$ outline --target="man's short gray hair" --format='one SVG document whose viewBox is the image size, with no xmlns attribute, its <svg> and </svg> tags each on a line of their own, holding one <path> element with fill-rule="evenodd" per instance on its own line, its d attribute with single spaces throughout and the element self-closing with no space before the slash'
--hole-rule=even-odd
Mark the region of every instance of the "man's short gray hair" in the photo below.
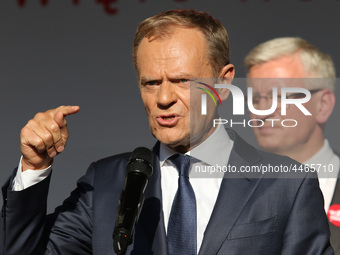
<svg viewBox="0 0 340 255">
<path fill-rule="evenodd" d="M 296 53 L 300 55 L 301 62 L 308 77 L 305 78 L 330 78 L 334 80 L 336 76 L 334 64 L 330 56 L 322 52 L 316 47 L 299 37 L 284 37 L 273 39 L 260 44 L 251 50 L 245 59 L 245 65 L 249 73 L 250 68 L 284 56 L 291 55 Z M 335 82 L 325 82 L 323 87 L 334 91 L 335 86 Z"/>
</svg>

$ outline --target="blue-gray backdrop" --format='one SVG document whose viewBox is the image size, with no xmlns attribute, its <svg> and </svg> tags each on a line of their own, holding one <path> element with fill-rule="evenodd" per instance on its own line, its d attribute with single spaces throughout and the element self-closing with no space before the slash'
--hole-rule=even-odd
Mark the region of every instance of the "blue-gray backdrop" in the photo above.
<svg viewBox="0 0 340 255">
<path fill-rule="evenodd" d="M 81 105 L 80 113 L 69 118 L 70 138 L 66 151 L 55 160 L 53 177 L 49 199 L 49 212 L 61 202 L 75 186 L 76 180 L 84 174 L 89 164 L 97 159 L 121 152 L 133 150 L 137 146 L 152 146 L 155 140 L 150 134 L 143 106 L 140 98 L 131 57 L 132 40 L 138 23 L 144 19 L 167 9 L 182 8 L 193 8 L 205 11 L 220 19 L 228 30 L 231 42 L 231 58 L 236 67 L 236 77 L 246 77 L 243 59 L 250 49 L 259 43 L 274 37 L 289 36 L 301 36 L 331 55 L 339 71 L 340 65 L 339 33 L 340 21 L 340 0 L 334 0 L 251 0 L 209 0 L 118 0 L 114 1 L 100 0 L 14 0 L 0 2 L 0 120 L 0 181 L 3 183 L 17 164 L 20 156 L 19 137 L 20 130 L 35 113 L 64 104 Z M 338 103 L 325 132 L 333 147 L 340 151 Z M 241 129 L 241 133 L 251 144 L 256 145 L 251 129 Z M 336 94 L 340 98 L 339 89 Z"/>
</svg>

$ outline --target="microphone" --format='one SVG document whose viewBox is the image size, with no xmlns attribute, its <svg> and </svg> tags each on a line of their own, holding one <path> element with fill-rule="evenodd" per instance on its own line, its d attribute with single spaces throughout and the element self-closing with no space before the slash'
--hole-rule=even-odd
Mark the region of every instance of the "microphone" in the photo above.
<svg viewBox="0 0 340 255">
<path fill-rule="evenodd" d="M 132 244 L 133 240 L 133 232 L 135 224 L 138 220 L 144 200 L 144 191 L 148 182 L 148 180 L 153 173 L 153 153 L 148 149 L 144 147 L 137 147 L 132 153 L 126 166 L 126 171 L 125 186 L 121 193 L 119 202 L 118 213 L 113 234 L 113 247 L 116 254 L 120 255 L 126 252 L 128 245 Z"/>
</svg>

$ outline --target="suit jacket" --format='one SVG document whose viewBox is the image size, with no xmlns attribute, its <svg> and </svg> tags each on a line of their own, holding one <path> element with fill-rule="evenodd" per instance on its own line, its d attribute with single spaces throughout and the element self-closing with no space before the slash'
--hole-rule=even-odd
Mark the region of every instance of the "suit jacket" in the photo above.
<svg viewBox="0 0 340 255">
<path fill-rule="evenodd" d="M 330 222 L 329 223 L 331 234 L 331 236 L 330 241 L 335 253 L 335 255 L 340 255 L 340 227 L 335 225 Z M 333 196 L 331 203 L 331 206 L 337 204 L 339 205 L 340 203 L 340 182 L 338 178 Z"/>
<path fill-rule="evenodd" d="M 277 176 L 277 178 L 267 178 L 261 174 L 253 174 L 243 173 L 223 179 L 215 206 L 208 224 L 199 253 L 201 255 L 228 254 L 255 255 L 334 254 L 329 242 L 329 231 L 327 219 L 324 212 L 322 194 L 318 187 L 318 181 L 315 174 L 297 172 L 296 178 L 279 178 L 284 176 Z M 3 187 L 4 201 L 4 250 L 6 255 L 23 254 L 27 255 L 52 254 L 83 254 L 105 255 L 114 254 L 112 235 L 116 218 L 120 193 L 124 185 L 126 163 L 130 154 L 128 153 L 103 159 L 91 164 L 86 175 L 79 180 L 75 189 L 61 207 L 57 208 L 54 214 L 46 217 L 46 200 L 50 178 L 20 192 L 15 192 L 8 189 L 10 181 Z M 167 245 L 162 208 L 162 194 L 160 178 L 159 160 L 156 155 L 153 174 L 145 191 L 145 202 L 138 222 L 135 227 L 134 242 L 129 246 L 127 254 L 144 254 L 167 255 Z M 257 150 L 248 144 L 232 131 L 228 131 L 229 135 L 234 141 L 234 146 L 230 156 L 229 164 L 238 167 L 266 164 L 277 165 L 299 164 L 289 158 L 267 153 Z"/>
</svg>

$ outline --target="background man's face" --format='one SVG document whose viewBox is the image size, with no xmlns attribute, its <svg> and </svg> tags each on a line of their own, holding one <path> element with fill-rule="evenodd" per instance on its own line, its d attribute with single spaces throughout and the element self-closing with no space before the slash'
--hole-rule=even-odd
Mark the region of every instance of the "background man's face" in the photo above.
<svg viewBox="0 0 340 255">
<path fill-rule="evenodd" d="M 266 116 L 258 116 L 250 113 L 251 119 L 263 119 L 265 124 L 261 127 L 253 128 L 259 146 L 264 149 L 272 152 L 293 157 L 294 151 L 299 151 L 304 150 L 308 153 L 308 146 L 313 146 L 313 137 L 317 124 L 315 117 L 316 108 L 315 99 L 312 94 L 311 100 L 303 105 L 313 116 L 306 116 L 294 105 L 290 105 L 285 116 L 281 116 L 281 109 L 280 104 L 274 113 Z M 252 67 L 249 71 L 248 78 L 277 78 L 279 79 L 257 80 L 252 80 L 253 95 L 267 96 L 272 94 L 272 87 L 305 87 L 302 82 L 291 82 L 282 78 L 306 78 L 308 77 L 304 70 L 298 55 L 286 56 Z M 284 119 L 295 119 L 299 124 L 295 127 L 284 127 L 279 123 Z M 259 106 L 254 108 L 265 109 L 270 109 L 272 101 L 267 102 L 265 98 L 261 98 Z M 274 127 L 271 127 L 272 123 L 265 119 L 279 119 L 280 122 L 276 121 Z M 278 88 L 278 95 L 281 95 L 280 88 Z M 288 123 L 291 125 L 294 123 Z"/>
<path fill-rule="evenodd" d="M 212 77 L 211 67 L 206 55 L 206 42 L 201 32 L 195 29 L 181 28 L 174 28 L 172 32 L 169 36 L 162 38 L 143 39 L 140 44 L 137 53 L 137 65 L 140 73 L 139 82 L 142 99 L 148 116 L 150 128 L 152 133 L 157 139 L 170 147 L 179 151 L 186 151 L 190 149 L 190 135 L 199 137 L 204 140 L 206 138 L 202 134 L 207 134 L 211 128 L 212 116 L 204 116 L 198 115 L 195 118 L 195 124 L 192 128 L 190 133 L 190 78 Z"/>
</svg>

